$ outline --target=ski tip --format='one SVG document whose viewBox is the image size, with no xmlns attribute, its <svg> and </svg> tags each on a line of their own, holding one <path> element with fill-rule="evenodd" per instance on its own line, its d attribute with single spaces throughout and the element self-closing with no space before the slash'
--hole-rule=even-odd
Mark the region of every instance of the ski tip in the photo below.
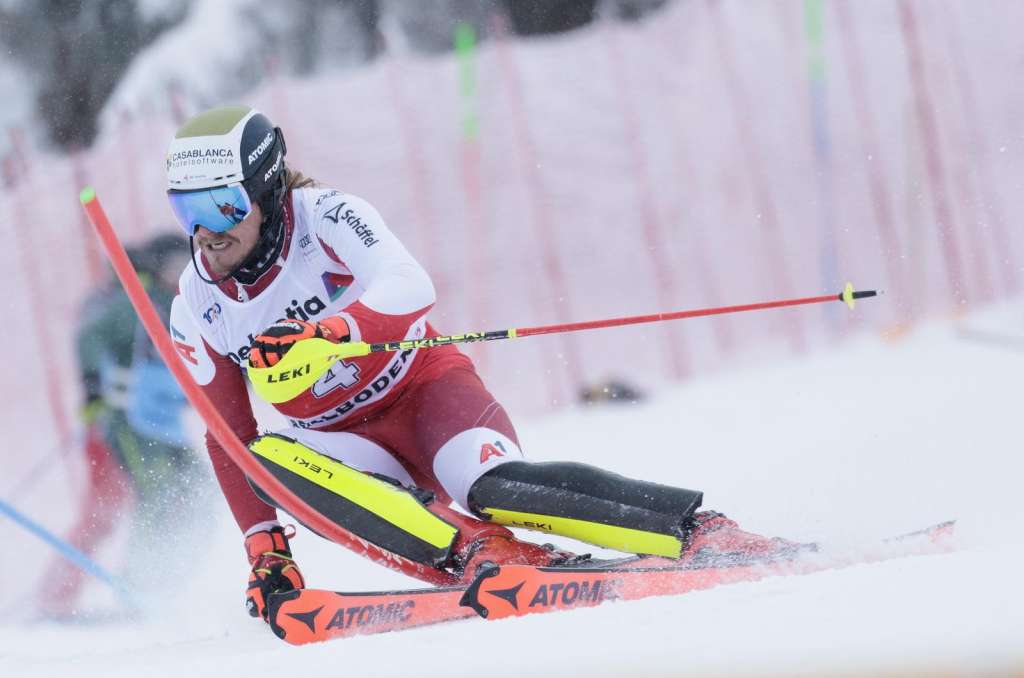
<svg viewBox="0 0 1024 678">
<path fill-rule="evenodd" d="M 918 538 L 927 538 L 934 542 L 938 542 L 952 537 L 955 531 L 956 523 L 956 519 L 952 519 L 934 524 L 924 528 L 886 538 L 883 541 L 887 543 L 898 542 Z"/>
<path fill-rule="evenodd" d="M 847 282 L 843 291 L 838 295 L 838 299 L 846 304 L 851 310 L 855 308 L 855 304 L 856 300 L 866 298 L 877 296 L 879 293 L 875 290 L 865 290 L 857 291 L 851 282 Z"/>
<path fill-rule="evenodd" d="M 79 196 L 81 204 L 85 205 L 95 200 L 96 196 L 95 189 L 90 186 L 85 186 L 80 192 L 80 196 Z"/>
</svg>

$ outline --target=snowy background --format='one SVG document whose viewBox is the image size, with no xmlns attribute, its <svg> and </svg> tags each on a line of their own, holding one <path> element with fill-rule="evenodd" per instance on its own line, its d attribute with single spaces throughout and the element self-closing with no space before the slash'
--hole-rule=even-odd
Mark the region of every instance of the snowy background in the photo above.
<svg viewBox="0 0 1024 678">
<path fill-rule="evenodd" d="M 1024 592 L 1017 569 L 1023 555 L 1019 386 L 1024 376 L 1024 228 L 1024 95 L 1019 76 L 1024 50 L 1014 31 L 1024 18 L 1020 2 L 672 1 L 636 22 L 618 21 L 611 9 L 577 31 L 525 38 L 513 36 L 489 3 L 441 2 L 431 23 L 397 3 L 382 3 L 381 37 L 353 31 L 353 8 L 326 12 L 306 58 L 294 46 L 314 30 L 286 2 L 262 12 L 249 0 L 195 1 L 176 24 L 131 57 L 98 115 L 94 143 L 70 153 L 59 150 L 33 110 L 40 83 L 21 61 L 1 58 L 4 191 L 3 309 L 26 323 L 8 342 L 18 369 L 4 371 L 4 474 L 0 497 L 59 534 L 74 521 L 84 476 L 74 413 L 80 399 L 68 337 L 81 299 L 107 272 L 77 205 L 78 187 L 92 182 L 125 242 L 135 242 L 171 223 L 162 192 L 164 146 L 181 117 L 218 103 L 251 102 L 285 128 L 292 164 L 326 182 L 370 199 L 433 275 L 442 296 L 433 317 L 443 331 L 494 329 L 837 292 L 847 280 L 886 293 L 849 312 L 840 304 L 529 340 L 471 350 L 494 393 L 509 407 L 531 458 L 583 460 L 631 475 L 705 490 L 707 504 L 757 532 L 843 544 L 958 519 L 957 552 L 532 619 L 455 625 L 299 649 L 284 646 L 241 608 L 245 564 L 236 528 L 220 499 L 194 531 L 195 568 L 142 621 L 118 622 L 116 600 L 99 584 L 86 591 L 80 625 L 39 622 L 31 595 L 52 552 L 3 517 L 20 565 L 0 596 L 0 675 L 232 675 L 259 669 L 310 672 L 328 665 L 380 675 L 517 675 L 527 671 L 669 675 L 1024 672 Z M 319 587 L 355 590 L 414 586 L 303 531 L 293 545 L 309 581 Z M 436 45 L 459 17 L 476 21 L 483 39 L 468 66 L 476 77 L 471 97 L 462 86 L 466 63 Z M 578 390 L 609 378 L 623 379 L 649 396 L 639 403 L 580 405 Z M 116 572 L 124 549 L 122 534 L 96 556 Z M 174 3 L 140 2 L 144 17 L 158 22 Z"/>
<path fill-rule="evenodd" d="M 432 628 L 295 648 L 279 642 L 262 623 L 244 616 L 241 591 L 245 568 L 234 527 L 225 509 L 195 530 L 204 551 L 184 589 L 142 623 L 21 624 L 4 627 L 0 669 L 11 676 L 227 676 L 259 671 L 301 676 L 331 668 L 384 676 L 568 675 L 695 675 L 1008 674 L 1024 670 L 1024 588 L 1019 571 L 1024 549 L 1019 529 L 1024 513 L 1018 492 L 1021 472 L 1018 385 L 1024 377 L 1022 354 L 962 338 L 954 323 L 931 323 L 894 342 L 863 335 L 834 350 L 662 390 L 647 404 L 634 407 L 603 405 L 520 422 L 523 443 L 536 458 L 584 460 L 626 473 L 705 489 L 707 506 L 726 511 L 750 530 L 839 544 L 855 543 L 953 518 L 958 520 L 957 551 L 792 578 L 737 585 L 671 598 L 608 604 L 600 608 L 496 622 L 473 620 Z M 409 587 L 414 582 L 372 565 L 301 530 L 293 545 L 310 583 L 339 590 Z M 972 330 L 1024 332 L 1024 316 L 1019 304 L 967 319 Z"/>
</svg>

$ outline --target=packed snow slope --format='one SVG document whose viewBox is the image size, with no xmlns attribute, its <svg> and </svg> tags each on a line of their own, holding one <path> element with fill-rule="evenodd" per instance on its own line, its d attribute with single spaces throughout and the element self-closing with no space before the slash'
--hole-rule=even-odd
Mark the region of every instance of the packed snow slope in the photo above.
<svg viewBox="0 0 1024 678">
<path fill-rule="evenodd" d="M 241 604 L 246 568 L 236 529 L 223 509 L 193 533 L 206 552 L 189 579 L 177 582 L 175 599 L 140 622 L 73 625 L 21 624 L 0 628 L 0 676 L 145 676 L 149 678 L 251 675 L 496 676 L 547 675 L 811 675 L 888 672 L 991 672 L 1001 675 L 1024 670 L 1024 590 L 1019 563 L 1024 562 L 1020 388 L 1024 380 L 1024 309 L 1019 302 L 979 316 L 922 327 L 894 338 L 863 334 L 805 359 L 728 372 L 653 394 L 642 404 L 594 406 L 518 423 L 525 448 L 533 458 L 587 461 L 627 474 L 705 490 L 705 506 L 725 511 L 748 529 L 798 539 L 848 544 L 953 518 L 958 520 L 957 551 L 810 575 L 729 586 L 690 594 L 492 623 L 479 620 L 297 648 L 279 642 L 262 623 L 247 617 Z M 401 576 L 377 568 L 302 530 L 293 546 L 311 585 L 352 590 L 413 585 Z"/>
</svg>

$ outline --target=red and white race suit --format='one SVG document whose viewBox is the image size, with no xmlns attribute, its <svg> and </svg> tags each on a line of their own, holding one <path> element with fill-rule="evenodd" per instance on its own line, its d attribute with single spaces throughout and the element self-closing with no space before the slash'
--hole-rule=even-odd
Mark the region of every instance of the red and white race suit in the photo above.
<svg viewBox="0 0 1024 678">
<path fill-rule="evenodd" d="M 258 436 L 243 370 L 253 337 L 282 317 L 314 321 L 338 314 L 349 323 L 352 341 L 378 342 L 438 335 L 425 319 L 436 298 L 429 276 L 388 228 L 377 211 L 363 199 L 333 190 L 311 188 L 291 190 L 284 205 L 286 240 L 277 262 L 251 286 L 231 280 L 215 286 L 201 281 L 190 263 L 181 276 L 171 315 L 171 334 L 179 356 L 243 443 Z M 437 491 L 443 499 L 454 498 L 464 506 L 470 485 L 483 473 L 503 462 L 523 458 L 512 425 L 503 409 L 485 389 L 468 358 L 452 346 L 393 353 L 377 353 L 337 363 L 309 389 L 290 401 L 275 406 L 292 424 L 287 434 L 312 448 L 362 470 L 381 473 Z M 207 444 L 218 480 L 242 531 L 252 532 L 277 519 L 275 511 L 253 493 L 242 473 L 208 432 Z M 195 263 L 210 277 L 200 254 Z"/>
</svg>

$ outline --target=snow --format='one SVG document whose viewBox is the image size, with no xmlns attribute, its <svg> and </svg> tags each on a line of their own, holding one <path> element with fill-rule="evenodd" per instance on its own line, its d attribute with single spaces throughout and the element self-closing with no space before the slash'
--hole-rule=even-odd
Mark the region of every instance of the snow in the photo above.
<svg viewBox="0 0 1024 678">
<path fill-rule="evenodd" d="M 957 320 L 950 319 L 889 336 L 862 334 L 806 358 L 721 373 L 658 392 L 642 405 L 597 405 L 518 422 L 525 450 L 534 458 L 587 461 L 629 475 L 704 489 L 706 507 L 722 510 L 752 531 L 846 545 L 954 518 L 958 520 L 957 550 L 948 554 L 914 557 L 810 575 L 734 585 L 690 594 L 496 622 L 473 621 L 297 648 L 279 642 L 262 623 L 247 617 L 241 601 L 246 568 L 237 533 L 225 511 L 193 533 L 207 553 L 176 596 L 142 621 L 65 625 L 43 623 L 0 626 L 0 676 L 161 676 L 305 675 L 330 669 L 333 675 L 419 676 L 618 675 L 810 675 L 888 672 L 1007 673 L 1024 670 L 1024 593 L 1019 564 L 1024 558 L 1022 525 L 1019 385 L 1024 377 L 1024 356 L 1016 349 L 962 338 L 960 326 L 1024 337 L 1024 313 L 1019 301 Z M 353 590 L 412 586 L 411 581 L 361 560 L 302 530 L 292 546 L 312 586 Z"/>
</svg>

